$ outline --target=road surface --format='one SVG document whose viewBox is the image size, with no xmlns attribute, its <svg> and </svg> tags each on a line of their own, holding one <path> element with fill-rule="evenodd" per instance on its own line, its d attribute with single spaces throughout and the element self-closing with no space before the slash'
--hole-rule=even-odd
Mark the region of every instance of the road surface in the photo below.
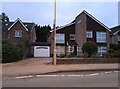
<svg viewBox="0 0 120 89">
<path fill-rule="evenodd" d="M 101 71 L 97 72 L 93 71 L 94 72 L 84 72 L 80 73 L 82 72 L 72 73 L 63 73 L 42 75 L 33 75 L 23 76 L 19 76 L 12 78 L 3 78 L 2 83 L 3 83 L 3 87 L 118 87 L 118 71 Z"/>
</svg>

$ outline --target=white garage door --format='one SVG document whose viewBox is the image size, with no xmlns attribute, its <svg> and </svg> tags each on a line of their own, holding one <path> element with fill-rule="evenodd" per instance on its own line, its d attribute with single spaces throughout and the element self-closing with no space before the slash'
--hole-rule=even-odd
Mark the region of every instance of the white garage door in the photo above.
<svg viewBox="0 0 120 89">
<path fill-rule="evenodd" d="M 50 47 L 48 46 L 35 46 L 34 49 L 34 57 L 50 57 Z"/>
</svg>

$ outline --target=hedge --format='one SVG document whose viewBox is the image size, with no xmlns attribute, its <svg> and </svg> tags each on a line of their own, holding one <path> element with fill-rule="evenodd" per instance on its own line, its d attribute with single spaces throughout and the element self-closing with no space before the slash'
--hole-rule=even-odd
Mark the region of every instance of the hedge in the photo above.
<svg viewBox="0 0 120 89">
<path fill-rule="evenodd" d="M 2 48 L 2 63 L 8 63 L 17 61 L 22 59 L 23 56 L 21 51 L 20 48 L 17 47 L 17 46 L 10 44 L 4 44 Z"/>
</svg>

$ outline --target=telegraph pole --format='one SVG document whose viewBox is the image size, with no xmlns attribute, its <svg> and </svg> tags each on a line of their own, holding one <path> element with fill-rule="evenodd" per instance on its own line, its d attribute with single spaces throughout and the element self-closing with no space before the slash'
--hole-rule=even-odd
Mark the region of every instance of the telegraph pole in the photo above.
<svg viewBox="0 0 120 89">
<path fill-rule="evenodd" d="M 53 61 L 53 65 L 56 65 L 56 0 L 54 0 L 54 50 Z"/>
</svg>

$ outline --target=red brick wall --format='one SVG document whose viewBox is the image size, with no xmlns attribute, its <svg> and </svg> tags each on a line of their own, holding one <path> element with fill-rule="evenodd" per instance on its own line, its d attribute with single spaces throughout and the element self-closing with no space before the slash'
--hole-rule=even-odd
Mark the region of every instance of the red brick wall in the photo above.
<svg viewBox="0 0 120 89">
<path fill-rule="evenodd" d="M 26 32 L 26 30 L 19 21 L 9 30 L 9 32 L 10 36 L 8 40 L 12 43 L 15 44 L 21 39 L 28 40 L 29 40 L 29 34 L 27 30 Z M 22 32 L 22 37 L 15 37 L 15 31 L 17 30 L 21 30 Z"/>
</svg>

